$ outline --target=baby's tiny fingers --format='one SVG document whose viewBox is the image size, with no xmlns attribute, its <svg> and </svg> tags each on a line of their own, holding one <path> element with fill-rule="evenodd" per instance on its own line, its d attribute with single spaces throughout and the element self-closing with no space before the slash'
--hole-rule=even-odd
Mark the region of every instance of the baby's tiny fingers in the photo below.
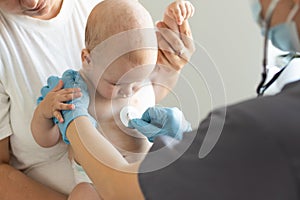
<svg viewBox="0 0 300 200">
<path fill-rule="evenodd" d="M 79 88 L 64 88 L 66 89 L 62 89 L 61 92 L 60 90 L 61 94 L 68 93 L 74 93 L 79 92 L 82 90 Z"/>
<path fill-rule="evenodd" d="M 59 95 L 57 96 L 57 100 L 61 102 L 70 101 L 70 100 L 78 98 L 82 96 L 82 94 L 80 90 L 80 88 L 68 88 L 70 89 L 65 89 L 59 92 Z"/>
<path fill-rule="evenodd" d="M 190 4 L 190 8 L 191 6 L 192 14 L 191 16 L 192 18 L 195 12 L 195 8 L 191 2 Z"/>
<path fill-rule="evenodd" d="M 63 123 L 64 121 L 64 120 L 60 112 L 61 111 L 56 111 L 58 110 L 54 111 L 53 116 L 60 122 L 58 123 Z"/>
<path fill-rule="evenodd" d="M 185 19 L 187 19 L 193 16 L 195 11 L 193 4 L 189 2 L 188 1 L 185 5 L 186 7 L 187 13 L 185 17 Z"/>
<path fill-rule="evenodd" d="M 188 10 L 186 7 L 186 3 L 183 2 L 179 4 L 180 9 L 182 18 L 185 19 L 186 19 L 186 17 Z"/>
<path fill-rule="evenodd" d="M 75 92 L 77 93 L 72 93 L 73 97 L 71 98 L 74 99 L 81 97 L 83 94 L 80 92 Z"/>
<path fill-rule="evenodd" d="M 75 92 L 77 93 L 73 93 L 65 94 L 60 96 L 59 101 L 64 102 L 72 100 L 78 98 L 82 96 L 82 93 L 80 92 Z"/>
<path fill-rule="evenodd" d="M 177 24 L 181 23 L 183 18 L 181 12 L 180 6 L 178 5 L 177 4 L 175 8 L 171 8 L 170 10 L 172 13 L 177 23 Z"/>
<path fill-rule="evenodd" d="M 59 103 L 56 109 L 57 110 L 71 110 L 75 109 L 75 105 L 73 104 L 64 103 L 60 103 L 60 105 Z"/>
</svg>

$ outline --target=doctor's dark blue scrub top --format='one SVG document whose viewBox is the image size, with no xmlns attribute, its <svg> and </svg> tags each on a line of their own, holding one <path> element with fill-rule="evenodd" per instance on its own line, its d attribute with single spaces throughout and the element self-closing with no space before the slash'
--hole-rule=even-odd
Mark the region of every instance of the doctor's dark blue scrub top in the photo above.
<svg viewBox="0 0 300 200">
<path fill-rule="evenodd" d="M 166 138 L 160 137 L 156 138 L 153 146 L 140 167 L 139 182 L 146 199 L 161 200 L 274 200 L 294 200 L 299 199 L 300 185 L 300 81 L 286 85 L 278 95 L 257 98 L 227 107 L 226 116 L 222 114 L 221 109 L 213 111 L 205 120 L 201 122 L 199 128 L 191 133 L 186 133 L 183 140 L 175 146 L 165 147 Z M 212 151 L 203 158 L 199 158 L 199 151 L 208 129 L 209 125 L 218 125 L 224 121 L 225 116 L 225 123 L 220 136 Z M 187 146 L 187 150 L 179 158 L 166 167 L 146 173 L 141 173 L 164 160 L 171 160 Z M 150 153 L 165 148 L 163 153 Z"/>
</svg>

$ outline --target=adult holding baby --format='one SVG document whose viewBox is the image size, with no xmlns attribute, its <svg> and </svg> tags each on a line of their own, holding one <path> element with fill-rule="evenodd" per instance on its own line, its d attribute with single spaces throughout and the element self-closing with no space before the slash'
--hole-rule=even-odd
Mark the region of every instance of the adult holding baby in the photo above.
<svg viewBox="0 0 300 200">
<path fill-rule="evenodd" d="M 39 199 L 66 199 L 68 194 L 75 185 L 71 165 L 67 157 L 67 146 L 61 142 L 49 149 L 40 148 L 34 141 L 30 132 L 30 122 L 40 89 L 47 77 L 52 74 L 60 74 L 72 65 L 78 67 L 82 64 L 79 58 L 80 50 L 84 47 L 83 40 L 85 22 L 90 11 L 98 1 L 90 1 L 54 0 L 50 1 L 28 0 L 0 0 L 0 47 L 1 51 L 0 72 L 0 136 L 0 199 Z M 173 65 L 177 68 L 181 68 L 187 62 L 186 58 L 182 59 L 176 55 L 160 52 L 158 58 L 158 63 L 167 66 Z M 190 32 L 189 25 L 185 24 L 180 27 L 182 32 Z M 60 153 L 60 157 L 54 159 L 51 155 Z M 186 52 L 193 52 L 194 48 L 185 48 Z M 165 23 L 159 23 L 158 27 L 166 27 Z M 179 44 L 183 44 L 180 38 L 176 38 Z M 165 41 L 164 37 L 160 37 L 161 41 Z M 168 38 L 168 35 L 163 35 Z"/>
<path fill-rule="evenodd" d="M 279 93 L 275 95 L 251 99 L 225 108 L 216 109 L 205 119 L 201 123 L 198 130 L 184 135 L 181 141 L 173 142 L 169 136 L 174 137 L 174 133 L 183 133 L 173 124 L 182 124 L 182 116 L 175 113 L 169 112 L 169 108 L 152 108 L 146 111 L 141 119 L 135 119 L 131 120 L 134 127 L 147 133 L 149 127 L 156 126 L 158 132 L 152 131 L 152 137 L 159 136 L 155 140 L 151 150 L 142 163 L 138 162 L 129 164 L 124 159 L 93 127 L 89 119 L 84 116 L 74 117 L 66 132 L 62 130 L 70 141 L 75 153 L 76 160 L 82 165 L 93 180 L 98 192 L 108 199 L 207 199 L 211 200 L 228 199 L 244 199 L 248 200 L 259 199 L 288 199 L 295 200 L 299 199 L 300 178 L 299 177 L 300 143 L 299 131 L 300 127 L 298 118 L 300 111 L 299 101 L 300 81 L 298 77 L 297 80 L 287 80 Z M 265 34 L 266 41 L 270 38 L 273 43 L 291 53 L 299 54 L 299 40 L 300 20 L 298 0 L 253 0 L 254 14 Z M 166 167 L 156 168 L 155 163 L 161 163 L 167 160 Z M 150 154 L 161 149 L 165 149 L 152 157 Z M 81 109 L 88 106 L 77 104 Z M 105 180 L 105 186 L 101 186 L 102 180 Z M 210 148 L 209 144 L 216 144 Z M 172 127 L 176 129 L 166 129 Z"/>
</svg>

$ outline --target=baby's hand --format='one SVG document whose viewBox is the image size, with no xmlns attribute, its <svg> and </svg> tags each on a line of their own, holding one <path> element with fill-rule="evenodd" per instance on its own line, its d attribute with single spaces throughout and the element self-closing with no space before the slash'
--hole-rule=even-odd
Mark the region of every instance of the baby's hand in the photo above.
<svg viewBox="0 0 300 200">
<path fill-rule="evenodd" d="M 59 122 L 63 124 L 64 120 L 60 111 L 65 110 L 72 110 L 76 107 L 72 104 L 64 103 L 71 100 L 82 96 L 82 93 L 80 92 L 80 88 L 70 88 L 62 89 L 64 85 L 63 81 L 59 80 L 57 85 L 50 91 L 49 91 L 43 99 L 39 104 L 41 113 L 45 118 L 50 119 L 54 116 L 58 121 Z"/>
<path fill-rule="evenodd" d="M 165 14 L 176 21 L 177 25 L 181 25 L 183 21 L 184 21 L 193 16 L 194 12 L 194 7 L 191 2 L 182 0 L 176 0 L 176 1 L 172 3 L 168 6 L 166 11 Z"/>
</svg>

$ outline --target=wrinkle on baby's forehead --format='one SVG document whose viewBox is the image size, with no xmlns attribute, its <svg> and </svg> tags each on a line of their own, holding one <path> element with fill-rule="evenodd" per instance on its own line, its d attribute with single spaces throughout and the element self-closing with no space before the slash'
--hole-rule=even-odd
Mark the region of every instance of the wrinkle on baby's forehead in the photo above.
<svg viewBox="0 0 300 200">
<path fill-rule="evenodd" d="M 139 50 L 152 50 L 157 51 L 158 47 L 157 46 L 157 41 L 155 29 L 135 29 L 123 32 L 115 35 L 102 42 L 95 47 L 90 53 L 91 61 L 91 65 L 93 65 L 93 76 L 101 77 L 104 71 L 116 60 L 125 54 Z M 155 59 L 156 62 L 156 56 Z"/>
<path fill-rule="evenodd" d="M 150 29 L 135 29 L 127 31 L 122 32 L 111 37 L 97 45 L 91 52 L 92 62 L 96 63 L 100 63 L 103 65 L 108 65 L 118 58 L 127 53 L 132 52 L 138 50 L 147 49 L 158 50 L 157 41 L 155 29 Z"/>
</svg>

